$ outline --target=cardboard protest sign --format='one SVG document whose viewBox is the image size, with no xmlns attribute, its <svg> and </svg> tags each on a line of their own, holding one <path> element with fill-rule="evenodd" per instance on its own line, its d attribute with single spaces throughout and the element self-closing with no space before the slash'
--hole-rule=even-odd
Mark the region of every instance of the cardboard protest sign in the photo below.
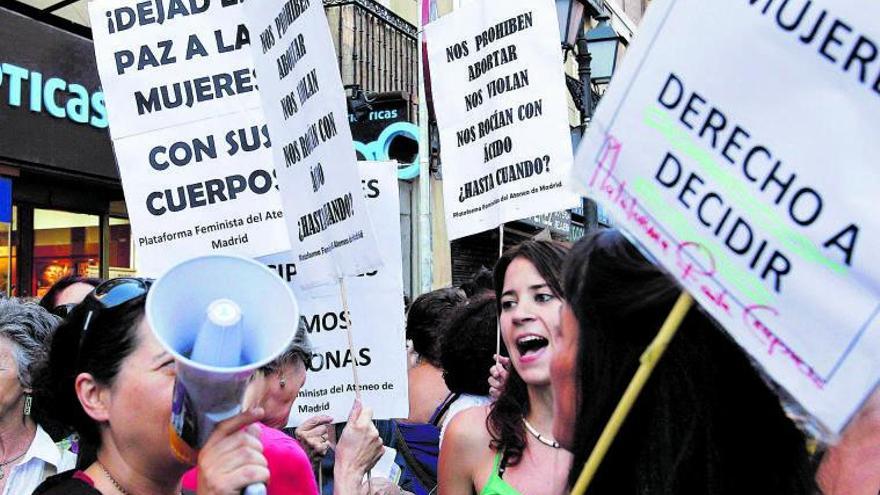
<svg viewBox="0 0 880 495">
<path fill-rule="evenodd" d="M 136 263 L 140 275 L 156 276 L 183 259 L 214 252 L 229 252 L 256 257 L 290 248 L 271 157 L 269 137 L 260 105 L 248 43 L 249 35 L 241 20 L 241 6 L 207 0 L 184 2 L 150 2 L 98 0 L 89 4 L 97 62 L 105 94 L 111 133 L 138 255 Z"/>
<path fill-rule="evenodd" d="M 268 0 L 247 8 L 248 25 L 255 38 L 252 49 L 258 73 L 262 99 L 269 129 L 276 142 L 273 153 L 293 251 L 298 267 L 297 283 L 306 288 L 337 281 L 340 276 L 354 276 L 374 270 L 381 264 L 364 199 L 361 195 L 354 147 L 348 122 L 347 108 L 332 41 L 322 2 L 309 0 Z"/>
<path fill-rule="evenodd" d="M 260 259 L 290 282 L 295 291 L 314 352 L 308 369 L 306 382 L 294 404 L 291 414 L 291 424 L 296 425 L 316 414 L 330 415 L 338 422 L 346 420 L 355 396 L 350 360 L 357 359 L 363 402 L 374 409 L 374 418 L 387 419 L 408 416 L 408 400 L 402 277 L 399 197 L 396 162 L 359 162 L 363 194 L 377 231 L 377 240 L 384 258 L 384 265 L 376 271 L 346 281 L 351 317 L 343 311 L 338 285 L 326 285 L 307 290 L 301 290 L 295 280 L 298 275 L 294 259 L 289 252 Z M 355 349 L 354 357 L 349 351 L 346 332 L 353 321 L 352 335 Z"/>
<path fill-rule="evenodd" d="M 763 368 L 830 432 L 838 432 L 880 379 L 880 261 L 878 255 L 880 223 L 874 203 L 880 172 L 875 163 L 880 151 L 878 112 L 880 108 L 880 64 L 875 60 L 880 39 L 880 6 L 855 1 L 739 2 L 707 2 L 700 0 L 659 0 L 654 3 L 614 82 L 604 97 L 585 142 L 578 151 L 575 170 L 577 183 L 609 211 L 616 221 L 673 274 Z"/>
<path fill-rule="evenodd" d="M 444 182 L 444 199 L 448 237 L 454 239 L 494 228 L 504 222 L 576 206 L 578 199 L 568 189 L 572 157 L 565 84 L 555 8 L 550 0 L 507 0 L 503 2 L 484 1 L 468 4 L 425 27 L 433 95 L 440 135 Z"/>
</svg>

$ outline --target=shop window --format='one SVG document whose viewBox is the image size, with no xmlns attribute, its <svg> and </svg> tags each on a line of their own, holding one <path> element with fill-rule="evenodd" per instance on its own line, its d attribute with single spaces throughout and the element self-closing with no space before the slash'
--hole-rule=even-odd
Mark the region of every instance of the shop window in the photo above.
<svg viewBox="0 0 880 495">
<path fill-rule="evenodd" d="M 0 293 L 7 294 L 14 294 L 15 275 L 17 268 L 16 264 L 17 236 L 17 208 L 13 207 L 12 212 L 12 223 L 0 222 Z"/>
<path fill-rule="evenodd" d="M 68 275 L 89 276 L 96 277 L 100 272 L 100 216 L 34 208 L 34 242 L 32 284 L 32 294 L 41 298 L 56 281 Z"/>
</svg>

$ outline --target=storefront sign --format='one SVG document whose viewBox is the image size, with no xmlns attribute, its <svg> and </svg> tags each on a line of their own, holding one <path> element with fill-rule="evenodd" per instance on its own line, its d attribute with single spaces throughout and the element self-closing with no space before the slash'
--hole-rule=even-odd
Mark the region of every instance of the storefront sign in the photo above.
<svg viewBox="0 0 880 495">
<path fill-rule="evenodd" d="M 376 228 L 377 241 L 385 262 L 379 270 L 346 280 L 351 316 L 342 309 L 339 286 L 332 285 L 319 287 L 306 291 L 299 289 L 296 282 L 296 260 L 288 253 L 260 259 L 289 281 L 298 297 L 303 321 L 314 349 L 305 384 L 294 404 L 291 413 L 291 424 L 296 425 L 316 414 L 330 415 L 338 422 L 346 420 L 355 396 L 351 365 L 356 359 L 364 403 L 374 409 L 375 419 L 388 419 L 408 416 L 408 402 L 402 277 L 399 197 L 396 174 L 397 164 L 393 162 L 359 162 L 363 195 Z M 355 352 L 349 352 L 346 333 L 351 328 Z"/>
<path fill-rule="evenodd" d="M 99 129 L 107 128 L 107 121 L 103 93 L 99 91 L 92 92 L 81 84 L 68 82 L 60 77 L 51 77 L 45 80 L 42 73 L 12 64 L 0 62 L 0 86 L 6 85 L 6 91 L 0 92 L 0 96 L 5 96 L 7 105 L 11 107 L 26 107 L 30 112 L 39 113 L 44 112 L 53 117 L 61 119 L 67 119 L 74 123 L 87 124 Z"/>
<path fill-rule="evenodd" d="M 139 274 L 156 276 L 183 259 L 215 252 L 230 252 L 254 257 L 284 251 L 290 246 L 272 161 L 271 142 L 260 105 L 249 46 L 249 33 L 242 23 L 242 5 L 234 2 L 202 2 L 174 3 L 167 11 L 135 0 L 102 0 L 89 3 L 98 65 L 106 94 L 109 117 L 135 243 L 138 250 L 137 267 Z"/>
<path fill-rule="evenodd" d="M 398 178 L 402 180 L 410 180 L 418 175 L 419 166 L 418 143 L 420 129 L 409 121 L 408 109 L 411 104 L 403 98 L 372 100 L 363 108 L 349 113 L 349 120 L 356 151 L 359 159 L 383 161 L 394 160 L 398 161 Z"/>
<path fill-rule="evenodd" d="M 839 432 L 880 378 L 880 219 L 875 208 L 880 171 L 877 166 L 880 102 L 878 53 L 880 6 L 854 0 L 798 2 L 707 2 L 700 0 L 657 0 L 642 24 L 640 34 L 605 97 L 579 150 L 575 175 L 586 194 L 603 203 L 619 227 L 627 229 L 777 381 L 831 432 Z M 747 76 L 749 84 L 730 84 Z"/>
<path fill-rule="evenodd" d="M 336 284 L 341 276 L 355 276 L 375 270 L 382 262 L 376 244 L 365 201 L 360 192 L 360 184 L 343 88 L 335 58 L 326 55 L 335 53 L 322 3 L 305 0 L 265 0 L 259 4 L 248 4 L 245 11 L 249 30 L 253 35 L 252 51 L 259 79 L 260 94 L 269 130 L 276 141 L 272 151 L 293 252 L 298 268 L 297 282 L 306 288 L 329 283 Z"/>
<path fill-rule="evenodd" d="M 574 206 L 579 200 L 567 189 L 572 158 L 563 65 L 559 43 L 557 16 L 551 0 L 507 0 L 503 2 L 471 2 L 425 27 L 434 103 L 437 113 L 444 169 L 444 200 L 449 238 L 453 239 L 494 228 L 501 223 Z"/>
<path fill-rule="evenodd" d="M 107 114 L 95 64 L 92 41 L 5 9 L 0 8 L 0 122 L 0 157 L 42 168 L 61 169 L 81 175 L 112 179 L 118 177 L 107 132 Z"/>
</svg>

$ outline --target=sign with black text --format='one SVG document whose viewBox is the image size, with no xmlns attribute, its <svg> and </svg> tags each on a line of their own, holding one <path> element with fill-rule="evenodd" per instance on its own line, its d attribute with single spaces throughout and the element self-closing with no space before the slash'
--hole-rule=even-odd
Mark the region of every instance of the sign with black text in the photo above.
<svg viewBox="0 0 880 495">
<path fill-rule="evenodd" d="M 260 94 L 270 132 L 275 141 L 273 154 L 291 241 L 291 248 L 298 267 L 297 283 L 306 288 L 328 283 L 336 283 L 342 276 L 355 276 L 375 270 L 381 263 L 365 202 L 361 195 L 354 146 L 349 125 L 345 97 L 322 2 L 314 0 L 265 0 L 257 4 L 248 4 L 246 15 L 254 40 L 252 50 L 261 88 Z"/>
<path fill-rule="evenodd" d="M 215 252 L 226 252 L 254 257 L 289 249 L 289 242 L 270 150 L 271 144 L 260 105 L 249 46 L 249 34 L 242 22 L 242 5 L 208 0 L 185 2 L 97 0 L 89 4 L 98 67 L 105 93 L 108 117 L 137 253 L 136 265 L 140 275 L 155 276 L 184 259 Z"/>
<path fill-rule="evenodd" d="M 454 239 L 494 228 L 502 223 L 575 206 L 579 200 L 568 189 L 572 157 L 565 84 L 555 8 L 551 0 L 507 0 L 469 3 L 425 27 L 431 72 L 432 93 L 437 114 L 443 162 L 445 211 L 449 238 Z"/>
<path fill-rule="evenodd" d="M 289 252 L 260 259 L 290 283 L 297 297 L 303 321 L 314 349 L 308 368 L 306 382 L 291 410 L 291 425 L 296 425 L 316 414 L 331 415 L 337 423 L 346 420 L 355 396 L 351 367 L 353 359 L 357 362 L 363 402 L 373 408 L 375 419 L 408 417 L 408 399 L 401 257 L 401 242 L 399 216 L 399 197 L 396 162 L 360 162 L 362 193 L 376 228 L 378 243 L 385 262 L 381 268 L 363 275 L 345 280 L 351 315 L 344 311 L 338 285 L 325 285 L 304 291 L 296 281 L 298 265 Z M 355 352 L 349 351 L 346 333 L 351 328 Z"/>
<path fill-rule="evenodd" d="M 658 0 L 653 2 L 636 40 L 603 100 L 576 157 L 576 183 L 611 214 L 615 225 L 626 230 L 666 268 L 757 362 L 829 432 L 839 432 L 880 379 L 880 222 L 876 208 L 880 123 L 879 4 L 850 0 L 708 2 L 701 0 Z M 749 84 L 731 84 L 742 79 L 748 73 Z"/>
</svg>

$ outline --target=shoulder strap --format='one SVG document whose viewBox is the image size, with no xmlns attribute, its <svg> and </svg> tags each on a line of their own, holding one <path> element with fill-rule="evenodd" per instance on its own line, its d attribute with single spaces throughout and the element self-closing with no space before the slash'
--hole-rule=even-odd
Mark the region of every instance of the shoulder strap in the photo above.
<svg viewBox="0 0 880 495">
<path fill-rule="evenodd" d="M 395 444 L 398 450 L 403 456 L 408 466 L 412 471 L 422 486 L 428 491 L 432 490 L 437 484 L 437 478 L 429 473 L 412 453 L 407 445 L 403 435 L 397 432 Z M 394 428 L 397 430 L 397 425 L 395 421 Z"/>
<path fill-rule="evenodd" d="M 435 426 L 439 426 L 441 420 L 451 406 L 461 395 L 460 393 L 451 393 L 445 398 L 443 403 L 437 408 L 430 419 L 429 423 Z"/>
<path fill-rule="evenodd" d="M 493 467 L 492 470 L 493 474 L 497 474 L 499 470 L 502 456 L 501 450 L 497 451 L 494 457 Z"/>
</svg>

